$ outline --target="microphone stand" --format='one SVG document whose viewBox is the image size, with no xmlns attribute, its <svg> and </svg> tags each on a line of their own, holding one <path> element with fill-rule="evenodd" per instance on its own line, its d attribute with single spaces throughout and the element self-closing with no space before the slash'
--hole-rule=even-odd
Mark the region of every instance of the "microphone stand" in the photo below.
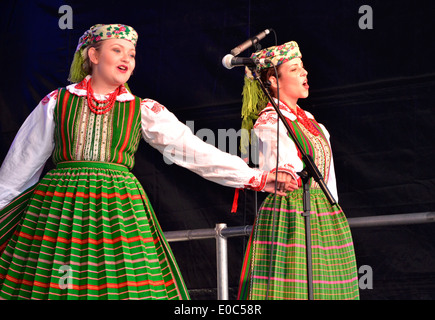
<svg viewBox="0 0 435 320">
<path fill-rule="evenodd" d="M 311 177 L 318 183 L 331 205 L 336 205 L 336 202 L 333 196 L 329 190 L 320 172 L 314 162 L 311 156 L 307 154 L 291 129 L 286 119 L 281 112 L 273 99 L 265 87 L 264 84 L 257 73 L 253 64 L 248 66 L 252 73 L 255 80 L 259 82 L 261 88 L 266 95 L 291 137 L 302 156 L 302 160 L 306 167 L 300 172 L 297 173 L 301 178 L 303 185 L 303 214 L 305 225 L 306 248 L 307 276 L 308 299 L 313 301 L 313 284 L 312 261 L 311 231 L 310 218 L 311 209 L 310 198 L 310 189 L 309 184 Z"/>
</svg>

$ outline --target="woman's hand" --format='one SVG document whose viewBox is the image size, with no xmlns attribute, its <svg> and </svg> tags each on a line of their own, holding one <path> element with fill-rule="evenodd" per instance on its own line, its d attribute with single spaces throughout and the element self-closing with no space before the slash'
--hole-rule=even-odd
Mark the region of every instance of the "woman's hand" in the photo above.
<svg viewBox="0 0 435 320">
<path fill-rule="evenodd" d="M 278 172 L 278 175 L 274 172 L 269 172 L 264 190 L 266 192 L 275 193 L 275 179 L 277 182 L 277 187 L 276 194 L 283 196 L 285 196 L 287 192 L 295 190 L 299 188 L 296 179 L 290 174 L 286 172 Z"/>
</svg>

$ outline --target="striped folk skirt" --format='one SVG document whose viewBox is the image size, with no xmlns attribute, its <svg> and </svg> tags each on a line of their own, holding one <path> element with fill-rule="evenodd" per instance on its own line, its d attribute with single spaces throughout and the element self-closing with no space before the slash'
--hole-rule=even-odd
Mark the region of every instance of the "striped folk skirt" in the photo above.
<svg viewBox="0 0 435 320">
<path fill-rule="evenodd" d="M 165 238 L 142 186 L 126 167 L 114 164 L 96 163 L 68 162 L 51 171 L 34 187 L 18 197 L 0 212 L 0 299 L 189 299 L 188 293 L 170 248 Z"/>
<path fill-rule="evenodd" d="M 303 216 L 303 190 L 299 189 L 284 197 L 276 196 L 276 210 L 274 210 L 274 195 L 269 195 L 264 201 L 257 216 L 248 244 L 242 267 L 238 299 L 308 299 L 305 233 L 305 220 Z M 313 299 L 359 299 L 358 278 L 352 238 L 346 217 L 339 206 L 332 207 L 320 189 L 311 189 L 311 212 L 310 219 L 312 243 Z M 275 221 L 274 233 L 272 229 L 273 221 Z"/>
</svg>

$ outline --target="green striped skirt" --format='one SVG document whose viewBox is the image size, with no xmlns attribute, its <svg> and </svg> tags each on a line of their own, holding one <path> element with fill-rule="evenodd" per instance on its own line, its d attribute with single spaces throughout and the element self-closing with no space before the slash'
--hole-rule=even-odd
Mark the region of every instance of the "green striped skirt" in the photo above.
<svg viewBox="0 0 435 320">
<path fill-rule="evenodd" d="M 49 172 L 37 185 L 18 197 L 0 212 L 0 267 L 0 299 L 189 299 L 188 293 L 173 255 L 160 227 L 144 190 L 136 178 L 123 165 L 91 162 L 68 162 L 59 164 L 57 168 Z"/>
<path fill-rule="evenodd" d="M 303 215 L 303 190 L 299 189 L 290 193 L 285 197 L 277 196 L 275 209 L 274 195 L 269 195 L 264 201 L 257 216 L 248 244 L 242 268 L 238 299 L 308 299 L 305 233 L 305 221 Z M 311 189 L 311 212 L 310 219 L 312 243 L 313 293 L 314 299 L 359 299 L 358 278 L 352 238 L 346 217 L 339 206 L 332 207 L 320 189 Z M 275 221 L 275 231 L 272 232 L 273 221 Z"/>
</svg>

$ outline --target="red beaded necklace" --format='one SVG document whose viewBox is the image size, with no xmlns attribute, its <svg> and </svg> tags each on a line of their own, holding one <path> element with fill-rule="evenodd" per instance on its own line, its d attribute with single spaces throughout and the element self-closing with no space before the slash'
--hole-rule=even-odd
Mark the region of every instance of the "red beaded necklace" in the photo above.
<svg viewBox="0 0 435 320">
<path fill-rule="evenodd" d="M 306 115 L 305 111 L 300 108 L 300 107 L 296 105 L 296 111 L 294 111 L 289 107 L 288 109 L 297 117 L 298 121 L 299 122 L 311 133 L 316 136 L 319 135 L 319 131 L 314 126 L 311 121 L 310 121 Z"/>
<path fill-rule="evenodd" d="M 108 99 L 104 100 L 99 100 L 94 97 L 94 93 L 91 85 L 91 81 L 89 79 L 87 86 L 87 99 L 88 105 L 91 111 L 96 114 L 99 115 L 104 114 L 110 111 L 113 107 L 116 100 L 116 98 L 120 91 L 120 87 L 119 87 L 113 92 L 109 95 Z M 95 105 L 94 101 L 98 103 L 100 105 Z"/>
</svg>

